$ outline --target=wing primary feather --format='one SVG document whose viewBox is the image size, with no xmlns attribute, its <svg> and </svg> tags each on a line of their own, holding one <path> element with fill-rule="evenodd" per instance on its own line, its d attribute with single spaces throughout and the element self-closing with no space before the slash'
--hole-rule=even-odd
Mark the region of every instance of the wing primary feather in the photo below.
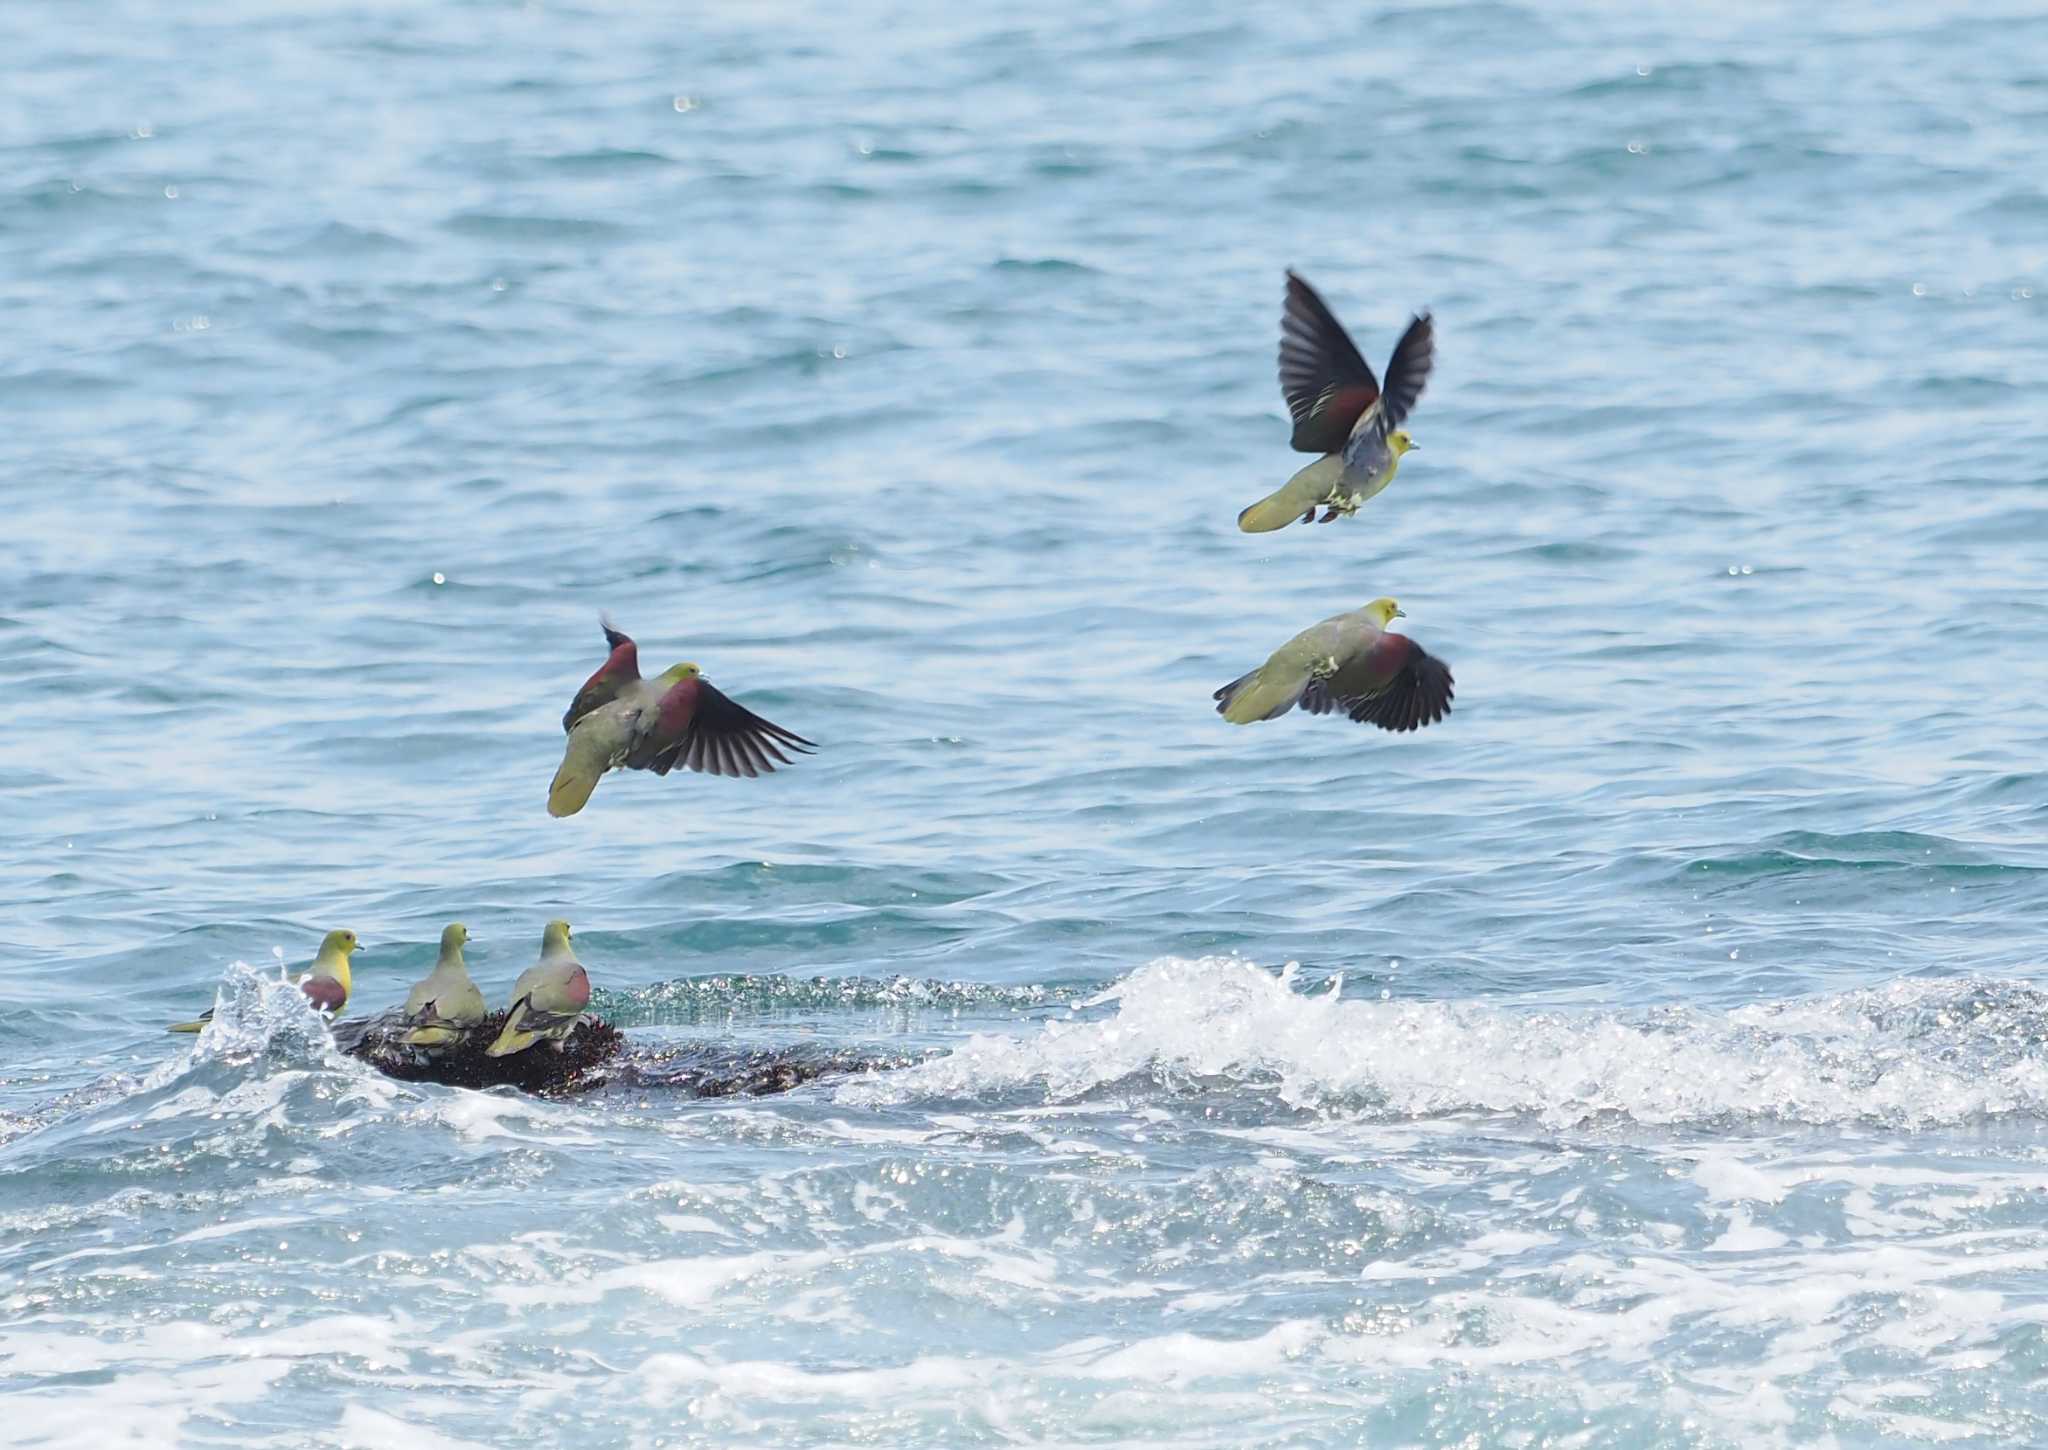
<svg viewBox="0 0 2048 1450">
<path fill-rule="evenodd" d="M 1442 720 L 1450 712 L 1454 694 L 1454 680 L 1448 665 L 1414 645 L 1407 663 L 1385 689 L 1349 703 L 1348 713 L 1354 721 L 1371 724 L 1394 733 L 1408 733 Z"/>
<path fill-rule="evenodd" d="M 1385 429 L 1396 428 L 1406 419 L 1423 391 L 1433 364 L 1433 317 L 1425 312 L 1413 317 L 1396 346 L 1387 368 L 1385 388 L 1380 400 L 1380 415 Z"/>
<path fill-rule="evenodd" d="M 1318 715 L 1329 713 L 1335 710 L 1347 708 L 1347 702 L 1334 698 L 1325 682 L 1317 680 L 1310 683 L 1305 689 L 1297 707 L 1308 713 Z"/>
<path fill-rule="evenodd" d="M 1340 449 L 1358 420 L 1380 395 L 1378 380 L 1330 309 L 1308 283 L 1290 270 L 1287 279 L 1278 367 L 1282 389 L 1294 427 L 1290 445 L 1299 451 L 1323 453 Z"/>
</svg>

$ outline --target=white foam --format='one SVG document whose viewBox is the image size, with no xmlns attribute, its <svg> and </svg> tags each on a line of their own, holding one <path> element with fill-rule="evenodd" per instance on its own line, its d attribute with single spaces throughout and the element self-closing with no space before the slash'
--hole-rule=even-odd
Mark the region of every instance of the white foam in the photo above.
<svg viewBox="0 0 2048 1450">
<path fill-rule="evenodd" d="M 822 1443 L 873 1438 L 870 1417 L 881 1413 L 899 1428 L 899 1443 L 956 1443 L 985 1428 L 1006 1442 L 1039 1444 L 1126 1443 L 1140 1433 L 1147 1445 L 1243 1445 L 1246 1427 L 1267 1418 L 1276 1396 L 1261 1383 L 1314 1353 L 1330 1337 L 1324 1326 L 1292 1319 L 1248 1339 L 1175 1332 L 1121 1342 L 1095 1335 L 1019 1357 L 922 1354 L 897 1364 L 862 1368 L 812 1368 L 777 1361 L 730 1360 L 671 1349 L 651 1354 L 632 1372 L 644 1403 L 681 1410 L 699 1433 L 723 1429 L 723 1443 L 744 1429 L 762 1429 L 761 1415 L 805 1407 L 818 1429 L 837 1427 Z M 1324 1410 L 1340 1397 L 1330 1386 L 1318 1386 L 1314 1400 Z"/>
<path fill-rule="evenodd" d="M 1252 1338 L 1225 1339 L 1178 1332 L 1138 1340 L 1092 1358 L 1081 1371 L 1085 1377 L 1097 1379 L 1127 1379 L 1170 1386 L 1218 1376 L 1235 1377 L 1271 1373 L 1322 1340 L 1327 1331 L 1320 1325 L 1307 1320 L 1287 1320 Z"/>
<path fill-rule="evenodd" d="M 1745 1200 L 1768 1204 L 1781 1203 L 1793 1186 L 1730 1153 L 1704 1155 L 1691 1173 L 1693 1180 L 1713 1201 L 1728 1202 Z"/>
<path fill-rule="evenodd" d="M 123 1366 L 85 1395 L 73 1387 L 11 1389 L 7 1406 L 9 1445 L 21 1450 L 101 1450 L 105 1447 L 173 1447 L 198 1442 L 200 1437 L 185 1433 L 196 1419 L 201 1425 L 227 1418 L 235 1406 L 263 1399 L 292 1369 L 289 1360 L 246 1358 L 164 1367 Z"/>
<path fill-rule="evenodd" d="M 1053 1021 L 1031 1036 L 978 1034 L 948 1057 L 842 1085 L 840 1102 L 868 1106 L 932 1097 L 964 1097 L 1035 1087 L 1062 1102 L 1139 1075 L 1169 1087 L 1196 1079 L 1227 1079 L 1267 1089 L 1293 1107 L 1357 1105 L 1411 1117 L 1479 1112 L 1529 1114 L 1560 1127 L 1618 1112 L 1645 1123 L 1686 1123 L 1754 1117 L 1812 1123 L 1865 1122 L 1917 1126 L 2048 1109 L 2048 1059 L 2004 1050 L 1979 1015 L 1946 1024 L 1937 1008 L 1974 984 L 1903 981 L 1878 992 L 1724 1013 L 1680 1008 L 1633 1016 L 1601 1011 L 1531 1011 L 1477 1002 L 1357 1001 L 1295 990 L 1289 971 L 1276 974 L 1234 957 L 1155 960 L 1091 1002 L 1116 1009 L 1104 1018 Z M 2041 1010 L 2021 1001 L 2015 1014 Z"/>
<path fill-rule="evenodd" d="M 492 1300 L 513 1306 L 593 1304 L 618 1291 L 637 1291 L 679 1307 L 699 1305 L 727 1289 L 764 1274 L 795 1275 L 836 1261 L 841 1255 L 815 1251 L 789 1252 L 766 1251 L 736 1256 L 656 1259 L 623 1264 L 610 1270 L 569 1281 L 497 1285 L 488 1291 Z"/>
<path fill-rule="evenodd" d="M 1721 1235 L 1708 1246 L 1708 1251 L 1718 1253 L 1750 1253 L 1777 1249 L 1790 1242 L 1786 1235 L 1755 1223 L 1746 1209 L 1738 1207 L 1730 1213 L 1727 1226 Z"/>
<path fill-rule="evenodd" d="M 706 1216 L 698 1215 L 666 1214 L 657 1216 L 656 1222 L 667 1231 L 679 1234 L 693 1233 L 703 1234 L 729 1240 L 735 1236 L 727 1227 Z"/>
<path fill-rule="evenodd" d="M 260 969 L 238 959 L 228 965 L 216 994 L 212 1020 L 194 1039 L 190 1056 L 165 1065 L 152 1078 L 207 1060 L 245 1061 L 258 1056 L 283 1057 L 296 1062 L 342 1068 L 348 1063 L 335 1047 L 327 1019 L 282 971 Z"/>
<path fill-rule="evenodd" d="M 408 1416 L 404 1420 L 352 1402 L 344 1406 L 338 1430 L 339 1437 L 344 1445 L 352 1447 L 403 1447 L 407 1450 L 485 1450 L 489 1442 L 459 1438 L 432 1429 L 418 1416 Z"/>
<path fill-rule="evenodd" d="M 511 1092 L 482 1092 L 457 1089 L 435 1097 L 421 1109 L 428 1118 L 451 1129 L 462 1140 L 472 1142 L 499 1140 L 557 1147 L 575 1144 L 588 1145 L 599 1141 L 589 1129 L 589 1116 L 570 1107 Z"/>
</svg>

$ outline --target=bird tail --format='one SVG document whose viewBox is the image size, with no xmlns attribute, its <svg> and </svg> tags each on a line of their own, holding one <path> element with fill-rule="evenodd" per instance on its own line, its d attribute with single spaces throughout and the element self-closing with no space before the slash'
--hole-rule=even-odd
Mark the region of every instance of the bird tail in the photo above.
<svg viewBox="0 0 2048 1450">
<path fill-rule="evenodd" d="M 400 1040 L 407 1045 L 422 1047 L 443 1047 L 458 1044 L 468 1035 L 465 1029 L 444 1025 L 423 1025 L 406 1032 Z"/>
<path fill-rule="evenodd" d="M 1299 688 L 1289 689 L 1277 682 L 1265 680 L 1265 668 L 1261 667 L 1216 690 L 1217 710 L 1229 723 L 1242 724 L 1276 718 L 1293 709 L 1302 694 Z"/>
<path fill-rule="evenodd" d="M 599 739 L 600 731 L 579 729 L 571 732 L 562 762 L 550 786 L 547 807 L 551 817 L 565 817 L 578 813 L 586 804 L 602 774 L 611 766 L 611 751 L 608 743 Z"/>
<path fill-rule="evenodd" d="M 521 1030 L 521 1026 L 528 1016 L 526 998 L 522 998 L 510 1010 L 500 1036 L 485 1050 L 488 1057 L 499 1057 L 516 1054 L 532 1046 L 539 1038 L 539 1033 Z"/>
<path fill-rule="evenodd" d="M 1265 532 L 1281 529 L 1302 516 L 1303 507 L 1289 498 L 1290 488 L 1284 487 L 1243 510 L 1238 517 L 1238 527 L 1245 532 Z"/>
<path fill-rule="evenodd" d="M 1254 670 L 1217 689 L 1212 696 L 1217 702 L 1217 712 L 1227 716 L 1231 705 L 1236 698 L 1257 675 L 1260 671 Z"/>
<path fill-rule="evenodd" d="M 1332 453 L 1318 458 L 1301 468 L 1283 485 L 1265 498 L 1243 510 L 1238 519 L 1239 528 L 1246 532 L 1263 532 L 1276 530 L 1314 513 L 1317 506 L 1332 494 L 1343 478 L 1345 466 L 1342 454 Z"/>
</svg>

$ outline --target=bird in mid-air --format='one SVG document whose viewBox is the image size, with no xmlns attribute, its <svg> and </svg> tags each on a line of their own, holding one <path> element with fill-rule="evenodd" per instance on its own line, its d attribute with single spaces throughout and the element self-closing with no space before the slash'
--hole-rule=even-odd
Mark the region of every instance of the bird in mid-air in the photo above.
<svg viewBox="0 0 2048 1450">
<path fill-rule="evenodd" d="M 317 1009 L 338 1016 L 348 1002 L 352 987 L 350 957 L 359 944 L 356 934 L 348 929 L 327 932 L 309 970 L 296 979 L 296 984 Z M 208 1026 L 214 1017 L 214 1009 L 208 1009 L 199 1019 L 170 1026 L 167 1030 L 176 1033 L 198 1033 Z"/>
<path fill-rule="evenodd" d="M 446 1048 L 461 1045 L 488 1014 L 484 998 L 467 971 L 463 948 L 468 939 L 466 925 L 451 922 L 442 933 L 437 961 L 430 974 L 412 987 L 404 1005 L 401 1041 L 408 1045 L 429 1048 Z"/>
<path fill-rule="evenodd" d="M 1321 508 L 1323 524 L 1352 513 L 1391 482 L 1405 453 L 1417 445 L 1401 426 L 1421 394 L 1433 362 L 1433 321 L 1427 312 L 1413 317 L 1388 362 L 1384 389 L 1333 314 L 1307 282 L 1290 270 L 1287 276 L 1278 374 L 1293 422 L 1292 448 L 1320 455 L 1275 492 L 1241 512 L 1238 527 L 1247 532 L 1263 532 L 1314 519 Z"/>
<path fill-rule="evenodd" d="M 718 775 L 756 777 L 791 761 L 781 747 L 808 753 L 815 744 L 745 709 L 706 681 L 694 663 L 676 664 L 653 680 L 641 679 L 635 642 L 606 620 L 602 625 L 611 654 L 578 692 L 562 719 L 570 740 L 548 794 L 548 812 L 557 818 L 574 814 L 584 806 L 602 774 L 618 767 L 665 774 L 677 766 Z"/>
<path fill-rule="evenodd" d="M 559 1051 L 589 1002 L 591 993 L 587 972 L 576 957 L 570 943 L 570 923 L 555 919 L 545 926 L 540 959 L 517 979 L 506 1021 L 497 1039 L 486 1050 L 486 1056 L 499 1057 L 520 1053 L 543 1039 L 552 1042 Z"/>
<path fill-rule="evenodd" d="M 1355 611 L 1333 616 L 1301 632 L 1274 652 L 1262 666 L 1216 691 L 1217 711 L 1234 725 L 1277 718 L 1297 706 L 1316 715 L 1340 710 L 1353 720 L 1391 731 L 1411 731 L 1439 721 L 1450 711 L 1455 686 L 1449 666 L 1406 635 L 1387 632 L 1387 623 L 1405 615 L 1394 599 L 1382 597 Z"/>
</svg>

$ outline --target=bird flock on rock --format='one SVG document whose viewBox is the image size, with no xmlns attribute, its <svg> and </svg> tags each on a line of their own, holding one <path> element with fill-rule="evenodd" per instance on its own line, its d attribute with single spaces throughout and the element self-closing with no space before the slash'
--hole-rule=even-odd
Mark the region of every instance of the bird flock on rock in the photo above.
<svg viewBox="0 0 2048 1450">
<path fill-rule="evenodd" d="M 1277 371 L 1292 423 L 1291 446 L 1317 456 L 1275 491 L 1241 511 L 1237 526 L 1248 534 L 1347 517 L 1386 488 L 1416 443 L 1402 426 L 1423 392 L 1434 358 L 1433 320 L 1427 311 L 1411 317 L 1387 364 L 1384 386 L 1315 289 L 1290 269 L 1287 274 Z M 788 752 L 811 753 L 815 743 L 755 714 L 713 686 L 694 663 L 677 663 L 650 680 L 641 676 L 636 643 L 606 618 L 601 622 L 609 654 L 576 693 L 562 719 L 567 745 L 546 797 L 549 815 L 564 818 L 583 810 L 602 775 L 620 768 L 666 775 L 679 766 L 707 774 L 754 778 L 793 763 Z M 1391 732 L 1409 732 L 1442 720 L 1451 710 L 1455 682 L 1446 663 L 1388 625 L 1406 614 L 1391 597 L 1313 624 L 1283 644 L 1261 665 L 1215 691 L 1216 711 L 1231 724 L 1274 720 L 1298 707 L 1310 714 L 1338 713 Z M 539 959 L 515 981 L 504 1022 L 485 1054 L 506 1057 L 545 1041 L 560 1050 L 590 1002 L 590 978 L 571 947 L 569 923 L 556 919 L 544 929 Z M 444 929 L 435 967 L 409 991 L 396 1040 L 430 1057 L 467 1044 L 490 1014 L 464 960 L 467 927 L 455 922 Z M 319 1012 L 339 1016 L 352 994 L 351 956 L 360 946 L 354 931 L 328 931 L 310 968 L 295 983 Z M 211 1011 L 168 1030 L 198 1033 L 214 1018 Z"/>
<path fill-rule="evenodd" d="M 569 922 L 555 919 L 545 926 L 539 959 L 515 981 L 504 1022 L 484 1052 L 489 1057 L 510 1056 L 545 1040 L 560 1049 L 590 1002 L 589 975 L 574 953 Z M 443 931 L 435 967 L 410 990 L 394 1034 L 395 1043 L 435 1056 L 467 1045 L 490 1015 L 482 993 L 468 973 L 464 952 L 470 934 L 463 923 L 450 923 Z M 317 1010 L 336 1017 L 345 1009 L 352 993 L 351 956 L 359 944 L 354 931 L 337 930 L 327 933 L 311 967 L 295 983 Z M 215 1013 L 210 1009 L 198 1019 L 169 1027 L 173 1033 L 197 1033 L 211 1024 Z"/>
</svg>

